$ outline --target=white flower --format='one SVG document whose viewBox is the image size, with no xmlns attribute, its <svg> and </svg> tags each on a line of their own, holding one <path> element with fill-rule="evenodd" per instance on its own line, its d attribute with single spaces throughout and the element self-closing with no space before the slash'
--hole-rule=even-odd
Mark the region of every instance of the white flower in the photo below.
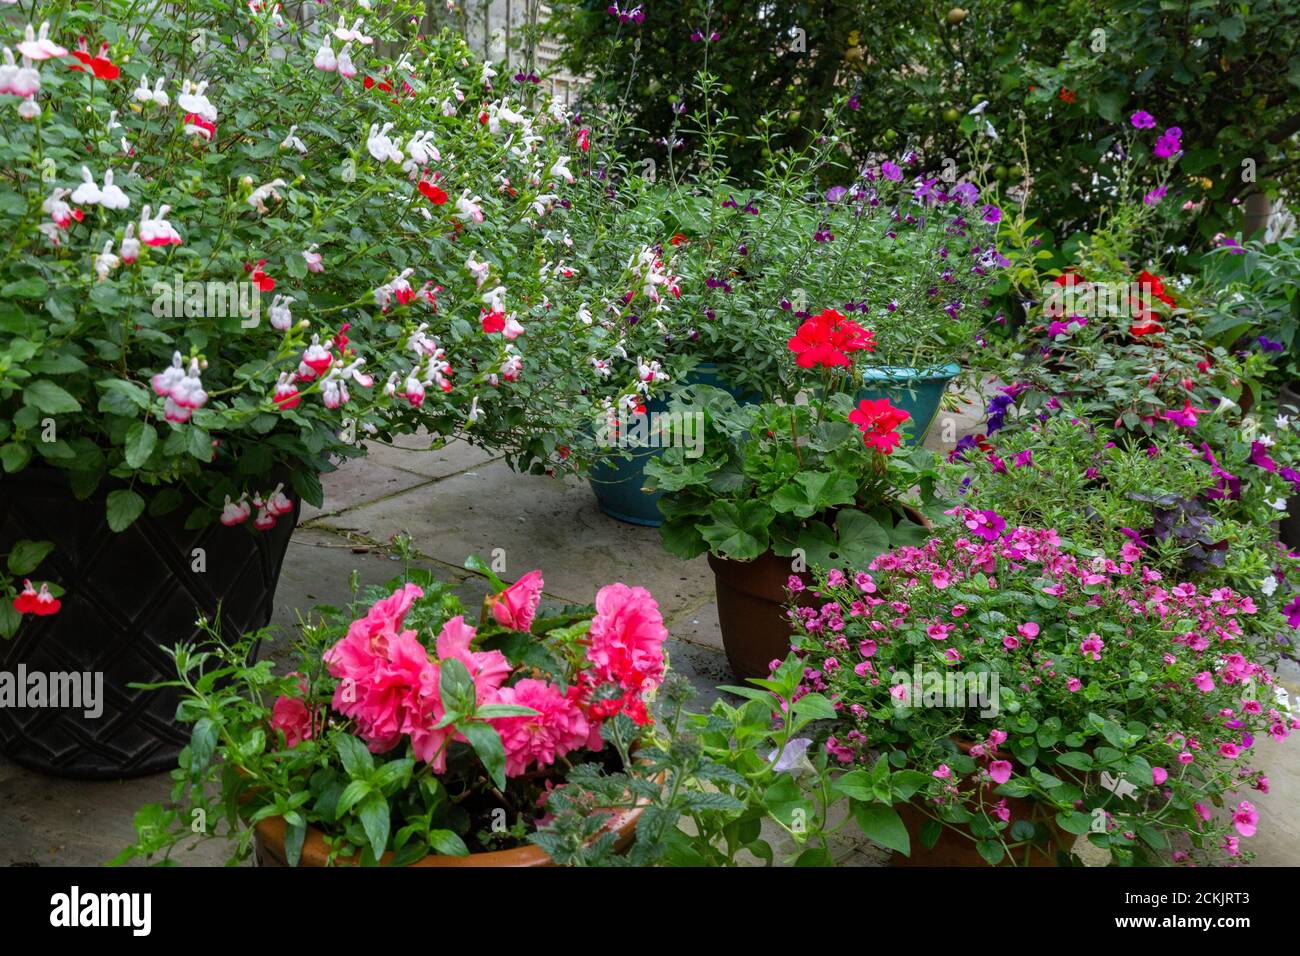
<svg viewBox="0 0 1300 956">
<path fill-rule="evenodd" d="M 129 207 L 129 199 L 123 191 L 114 184 L 114 171 L 110 169 L 105 172 L 104 179 L 104 184 L 101 190 L 100 204 L 108 209 L 123 210 Z"/>
<path fill-rule="evenodd" d="M 1267 597 L 1271 597 L 1276 591 L 1278 586 L 1278 582 L 1275 576 L 1271 574 L 1261 582 L 1260 587 L 1261 592 Z"/>
<path fill-rule="evenodd" d="M 344 16 L 340 15 L 338 26 L 332 31 L 335 37 L 343 41 L 354 41 L 367 47 L 373 43 L 373 39 L 360 31 L 363 26 L 363 19 L 358 16 L 350 29 L 346 26 Z"/>
<path fill-rule="evenodd" d="M 1266 434 L 1260 434 L 1257 438 L 1258 443 L 1266 447 L 1273 447 L 1275 444 L 1275 440 L 1270 436 Z"/>
<path fill-rule="evenodd" d="M 367 140 L 367 148 L 371 156 L 378 162 L 392 161 L 401 164 L 404 158 L 402 152 L 387 134 L 394 126 L 394 122 L 386 122 L 381 129 L 378 124 L 371 124 Z"/>
<path fill-rule="evenodd" d="M 89 169 L 82 165 L 82 183 L 75 188 L 71 195 L 72 204 L 84 206 L 100 204 L 102 194 Z"/>
<path fill-rule="evenodd" d="M 550 170 L 551 175 L 562 179 L 571 184 L 575 182 L 575 178 L 567 166 L 570 156 L 560 156 L 552 166 Z"/>
<path fill-rule="evenodd" d="M 485 294 L 481 297 L 481 301 L 488 307 L 489 311 L 500 312 L 505 312 L 504 296 L 506 292 L 505 286 L 499 285 Z"/>
<path fill-rule="evenodd" d="M 1280 414 L 1275 417 L 1275 425 L 1279 430 L 1283 430 L 1289 427 L 1290 421 L 1290 415 Z"/>
<path fill-rule="evenodd" d="M 313 59 L 313 65 L 317 69 L 324 72 L 334 72 L 338 66 L 338 60 L 330 45 L 329 38 L 325 37 L 321 46 L 317 51 Z"/>
<path fill-rule="evenodd" d="M 287 186 L 286 181 L 281 178 L 277 178 L 267 183 L 259 186 L 253 190 L 248 199 L 249 205 L 253 206 L 260 215 L 265 215 L 268 210 L 265 204 L 267 200 L 273 198 L 277 200 L 281 198 L 277 190 Z"/>
<path fill-rule="evenodd" d="M 113 246 L 113 241 L 108 239 L 101 253 L 95 256 L 94 266 L 99 282 L 107 279 L 112 270 L 116 269 L 120 263 L 119 257 L 112 252 Z"/>
<path fill-rule="evenodd" d="M 1266 504 L 1270 507 L 1280 512 L 1286 511 L 1287 507 L 1287 501 L 1284 497 L 1280 497 L 1271 501 L 1266 500 Z"/>
<path fill-rule="evenodd" d="M 338 55 L 337 62 L 338 73 L 345 78 L 350 79 L 355 77 L 358 71 L 352 60 L 350 53 L 350 43 L 345 43 Z"/>
<path fill-rule="evenodd" d="M 207 81 L 202 81 L 193 85 L 190 80 L 184 79 L 182 89 L 177 98 L 178 105 L 187 113 L 196 114 L 210 123 L 216 123 L 219 114 L 206 95 Z"/>
<path fill-rule="evenodd" d="M 290 309 L 293 299 L 281 294 L 276 294 L 268 310 L 270 322 L 273 328 L 286 332 L 292 325 L 293 320 Z"/>
<path fill-rule="evenodd" d="M 47 20 L 40 25 L 39 36 L 30 23 L 26 25 L 23 42 L 18 43 L 17 48 L 21 55 L 35 61 L 68 56 L 68 51 L 48 38 L 49 30 L 49 24 Z"/>
<path fill-rule="evenodd" d="M 304 156 L 308 152 L 307 148 L 300 138 L 296 134 L 297 125 L 292 125 L 286 137 L 280 144 L 280 149 L 294 149 Z"/>
<path fill-rule="evenodd" d="M 307 249 L 302 251 L 301 254 L 306 263 L 309 272 L 318 273 L 324 272 L 322 256 L 317 250 L 319 244 L 314 243 Z"/>
<path fill-rule="evenodd" d="M 985 110 L 989 104 L 990 101 L 986 100 L 982 100 L 974 107 L 968 111 L 968 115 L 981 115 Z"/>
<path fill-rule="evenodd" d="M 467 269 L 475 279 L 477 287 L 481 289 L 487 280 L 490 269 L 490 263 L 477 261 L 472 253 L 467 259 L 465 265 Z"/>
</svg>

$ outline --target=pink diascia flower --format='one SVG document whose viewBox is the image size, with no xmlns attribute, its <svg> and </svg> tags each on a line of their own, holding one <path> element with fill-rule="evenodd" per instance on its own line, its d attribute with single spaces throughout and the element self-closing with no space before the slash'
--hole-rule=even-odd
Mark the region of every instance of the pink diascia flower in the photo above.
<svg viewBox="0 0 1300 956">
<path fill-rule="evenodd" d="M 1012 770 L 1012 766 L 1009 761 L 1001 760 L 995 760 L 989 765 L 988 770 L 991 779 L 999 785 L 1007 783 L 1011 776 Z"/>
<path fill-rule="evenodd" d="M 1085 657 L 1091 657 L 1092 660 L 1097 661 L 1101 660 L 1101 652 L 1104 648 L 1104 643 L 1098 634 L 1090 633 L 1087 638 L 1079 644 L 1081 654 Z"/>
<path fill-rule="evenodd" d="M 535 763 L 538 768 L 550 766 L 559 758 L 588 744 L 592 729 L 577 700 L 578 687 L 572 686 L 566 694 L 556 686 L 544 681 L 526 678 L 512 686 L 501 689 L 497 695 L 496 703 L 528 707 L 539 712 L 535 715 L 495 719 L 491 722 L 501 737 L 506 753 L 506 776 L 519 776 Z"/>
<path fill-rule="evenodd" d="M 590 626 L 588 658 L 593 664 L 597 678 L 604 682 L 614 682 L 631 691 L 650 690 L 662 683 L 664 673 L 663 642 L 668 637 L 657 603 L 647 589 L 616 583 L 605 586 L 598 592 L 595 603 L 596 613 Z"/>
<path fill-rule="evenodd" d="M 529 631 L 541 599 L 544 584 L 541 571 L 535 570 L 523 576 L 500 593 L 491 597 L 491 610 L 493 617 L 501 626 L 523 632 Z"/>
</svg>

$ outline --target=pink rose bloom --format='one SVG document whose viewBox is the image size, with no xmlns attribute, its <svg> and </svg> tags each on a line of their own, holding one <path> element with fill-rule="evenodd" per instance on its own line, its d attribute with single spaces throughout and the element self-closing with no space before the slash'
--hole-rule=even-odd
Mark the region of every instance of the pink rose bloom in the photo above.
<svg viewBox="0 0 1300 956">
<path fill-rule="evenodd" d="M 989 765 L 988 770 L 991 779 L 999 785 L 1007 783 L 1011 776 L 1012 770 L 1012 766 L 1009 761 L 1001 760 L 995 760 Z"/>
<path fill-rule="evenodd" d="M 595 666 L 595 674 L 601 681 L 618 683 L 628 690 L 635 691 L 654 689 L 663 681 L 664 673 L 663 642 L 668 636 L 656 601 L 647 589 L 616 583 L 604 587 L 598 592 L 595 603 L 596 613 L 590 626 L 588 658 Z"/>
<path fill-rule="evenodd" d="M 1153 784 L 1156 786 L 1160 786 L 1164 784 L 1168 778 L 1168 772 L 1164 768 L 1158 767 L 1153 767 L 1152 772 Z"/>
<path fill-rule="evenodd" d="M 507 776 L 518 776 L 534 764 L 539 768 L 549 767 L 560 757 L 587 744 L 590 737 L 588 721 L 577 701 L 578 687 L 570 687 L 567 695 L 553 684 L 525 677 L 513 686 L 500 689 L 496 703 L 528 707 L 537 711 L 537 715 L 494 719 L 490 722 L 500 735 L 505 749 Z"/>
<path fill-rule="evenodd" d="M 491 612 L 497 623 L 504 627 L 523 632 L 529 631 L 541 599 L 544 583 L 540 570 L 534 570 L 523 576 L 500 593 L 491 597 Z"/>
<path fill-rule="evenodd" d="M 273 729 L 281 731 L 285 737 L 287 747 L 292 748 L 302 741 L 312 737 L 312 722 L 310 712 L 303 699 L 282 695 L 274 702 L 270 724 Z"/>
<path fill-rule="evenodd" d="M 1249 801 L 1241 801 L 1234 812 L 1233 817 L 1233 825 L 1240 835 L 1244 837 L 1251 837 L 1255 835 L 1259 819 L 1259 813 Z"/>
</svg>

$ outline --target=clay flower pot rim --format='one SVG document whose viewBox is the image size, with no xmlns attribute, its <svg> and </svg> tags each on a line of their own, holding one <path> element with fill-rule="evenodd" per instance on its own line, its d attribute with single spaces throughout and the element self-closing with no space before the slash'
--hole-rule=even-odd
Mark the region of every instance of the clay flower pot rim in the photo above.
<svg viewBox="0 0 1300 956">
<path fill-rule="evenodd" d="M 554 862 L 542 848 L 534 844 L 509 849 L 477 853 L 464 857 L 430 854 L 408 865 L 415 867 L 554 867 Z M 637 822 L 645 807 L 639 806 L 616 813 L 602 828 L 597 837 L 607 832 L 616 832 L 619 849 L 626 847 L 633 838 Z M 315 827 L 308 827 L 304 841 L 299 865 L 305 867 L 326 867 L 330 851 L 320 830 Z M 284 817 L 269 817 L 255 824 L 257 839 L 273 849 L 277 857 L 285 859 L 284 843 L 287 827 Z M 351 857 L 337 857 L 333 864 L 354 866 L 358 864 L 358 854 Z M 388 850 L 381 859 L 381 865 L 390 866 L 395 855 Z"/>
</svg>

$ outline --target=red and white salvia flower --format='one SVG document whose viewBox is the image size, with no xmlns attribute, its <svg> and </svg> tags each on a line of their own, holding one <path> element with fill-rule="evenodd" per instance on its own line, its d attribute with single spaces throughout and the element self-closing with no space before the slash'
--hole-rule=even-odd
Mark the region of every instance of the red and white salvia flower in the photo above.
<svg viewBox="0 0 1300 956">
<path fill-rule="evenodd" d="M 477 287 L 481 289 L 487 280 L 491 268 L 489 263 L 477 260 L 475 254 L 471 254 L 464 264 L 475 280 Z"/>
<path fill-rule="evenodd" d="M 177 98 L 177 104 L 185 113 L 190 114 L 202 119 L 208 124 L 215 124 L 219 116 L 218 111 L 205 93 L 208 86 L 208 81 L 201 81 L 195 84 L 188 79 L 184 79 L 182 89 Z"/>
<path fill-rule="evenodd" d="M 88 46 L 88 42 L 86 36 L 80 36 L 78 43 L 78 49 L 72 52 L 72 56 L 78 60 L 79 64 L 70 65 L 71 69 L 82 73 L 89 67 L 95 78 L 107 81 L 117 79 L 120 74 L 120 70 L 108 57 L 109 46 L 108 42 L 103 42 L 100 47 L 98 55 L 90 54 Z"/>
<path fill-rule="evenodd" d="M 456 202 L 456 209 L 463 217 L 475 223 L 483 223 L 486 218 L 481 206 L 481 197 L 475 195 L 471 197 L 469 189 L 465 189 Z"/>
<path fill-rule="evenodd" d="M 246 492 L 237 502 L 233 502 L 229 496 L 225 496 L 220 522 L 229 528 L 245 522 L 251 514 L 251 507 L 247 500 Z"/>
<path fill-rule="evenodd" d="M 400 390 L 394 394 L 404 399 L 413 407 L 417 408 L 421 407 L 426 396 L 426 389 L 418 374 L 419 370 L 417 366 L 409 372 Z"/>
<path fill-rule="evenodd" d="M 276 285 L 274 278 L 270 277 L 264 270 L 267 259 L 260 259 L 256 264 L 246 263 L 244 267 L 245 271 L 250 273 L 250 279 L 262 293 L 269 293 L 273 291 Z"/>
<path fill-rule="evenodd" d="M 42 113 L 39 105 L 34 97 L 28 97 L 19 104 L 16 111 L 19 117 L 26 121 L 34 120 Z"/>
<path fill-rule="evenodd" d="M 373 296 L 376 306 L 385 310 L 389 307 L 392 300 L 396 299 L 399 305 L 406 305 L 414 298 L 415 293 L 409 282 L 409 276 L 413 274 L 414 269 L 407 267 L 398 276 L 373 290 Z"/>
<path fill-rule="evenodd" d="M 452 388 L 450 377 L 452 369 L 450 364 L 445 358 L 445 351 L 441 348 L 437 348 L 428 358 L 423 381 L 428 384 L 434 384 L 445 393 L 450 392 Z"/>
<path fill-rule="evenodd" d="M 183 132 L 200 137 L 206 142 L 210 142 L 216 134 L 216 127 L 214 122 L 205 119 L 197 113 L 187 113 L 183 118 Z"/>
<path fill-rule="evenodd" d="M 15 610 L 20 614 L 32 614 L 36 616 L 47 616 L 57 613 L 61 607 L 61 602 L 50 593 L 48 584 L 42 583 L 39 593 L 33 586 L 30 580 L 24 579 L 24 589 L 12 602 Z"/>
<path fill-rule="evenodd" d="M 123 264 L 132 265 L 137 261 L 140 250 L 140 241 L 135 235 L 135 223 L 128 223 L 120 247 L 120 254 Z"/>
<path fill-rule="evenodd" d="M 151 91 L 148 82 L 147 74 L 142 74 L 140 84 L 133 92 L 134 99 L 143 105 L 151 103 L 160 107 L 169 107 L 170 100 L 168 95 L 163 89 L 166 80 L 161 76 L 157 77 Z"/>
<path fill-rule="evenodd" d="M 254 519 L 253 524 L 257 530 L 266 531 L 275 527 L 277 518 L 266 506 L 260 496 L 254 496 L 252 504 L 258 509 L 257 515 Z"/>
<path fill-rule="evenodd" d="M 113 253 L 113 242 L 110 238 L 105 244 L 101 252 L 95 256 L 94 267 L 98 281 L 105 281 L 113 271 L 120 265 L 121 261 L 119 257 Z"/>
<path fill-rule="evenodd" d="M 268 511 L 278 517 L 291 513 L 293 509 L 293 502 L 283 493 L 283 483 L 279 483 L 267 498 L 265 504 Z"/>
<path fill-rule="evenodd" d="M 17 45 L 18 50 L 21 55 L 35 61 L 68 56 L 69 51 L 49 39 L 49 24 L 47 20 L 41 24 L 38 34 L 30 23 L 25 26 L 24 40 Z"/>
<path fill-rule="evenodd" d="M 387 161 L 401 165 L 405 158 L 398 142 L 394 142 L 388 135 L 389 131 L 395 126 L 395 122 L 387 122 L 381 127 L 377 124 L 371 124 L 366 142 L 367 150 L 376 161 L 382 163 Z"/>
<path fill-rule="evenodd" d="M 521 356 L 516 353 L 511 352 L 504 360 L 501 367 L 501 376 L 508 382 L 513 382 L 517 380 L 523 369 L 523 361 Z"/>
<path fill-rule="evenodd" d="M 298 407 L 302 400 L 299 391 L 294 383 L 296 377 L 291 373 L 281 373 L 273 390 L 272 400 L 280 410 L 288 410 Z"/>
<path fill-rule="evenodd" d="M 347 388 L 347 379 L 351 378 L 364 387 L 371 387 L 374 383 L 373 377 L 361 371 L 364 362 L 361 358 L 345 366 L 340 363 L 328 371 L 321 380 L 321 389 L 322 401 L 328 409 L 336 409 L 350 400 L 350 395 Z"/>
<path fill-rule="evenodd" d="M 346 79 L 352 79 L 357 75 L 358 71 L 352 59 L 350 49 L 350 42 L 344 44 L 338 55 L 337 61 L 338 71 L 340 75 Z"/>
<path fill-rule="evenodd" d="M 308 151 L 306 146 L 301 139 L 296 135 L 297 125 L 291 125 L 287 135 L 278 146 L 282 149 L 294 149 L 301 155 L 305 155 Z"/>
<path fill-rule="evenodd" d="M 407 142 L 405 148 L 406 153 L 409 158 L 402 166 L 411 178 L 415 178 L 420 168 L 431 162 L 439 162 L 442 158 L 440 153 L 433 141 L 433 131 L 418 130 Z"/>
<path fill-rule="evenodd" d="M 480 78 L 480 82 L 487 91 L 491 91 L 493 88 L 492 80 L 499 74 L 494 70 L 489 62 L 483 62 Z"/>
<path fill-rule="evenodd" d="M 330 370 L 334 362 L 334 358 L 330 351 L 332 340 L 328 340 L 322 345 L 319 334 L 313 334 L 311 342 L 304 352 L 297 373 L 302 380 L 312 380 Z"/>
<path fill-rule="evenodd" d="M 321 47 L 317 51 L 313 59 L 313 64 L 316 69 L 325 72 L 336 72 L 338 65 L 338 60 L 330 45 L 330 40 L 328 36 L 323 39 Z"/>
<path fill-rule="evenodd" d="M 319 244 L 314 243 L 307 249 L 302 251 L 301 254 L 306 264 L 308 271 L 314 273 L 324 273 L 323 256 L 317 251 Z"/>
<path fill-rule="evenodd" d="M 350 41 L 366 46 L 373 44 L 372 38 L 363 34 L 362 29 L 364 25 L 363 18 L 357 17 L 350 29 L 347 25 L 344 17 L 341 13 L 338 25 L 332 32 L 335 37 L 345 42 Z"/>
<path fill-rule="evenodd" d="M 608 378 L 612 371 L 610 364 L 608 361 L 591 356 L 590 361 L 597 374 L 602 378 Z"/>
<path fill-rule="evenodd" d="M 163 371 L 152 376 L 151 381 L 154 393 L 160 397 L 169 397 L 172 391 L 185 376 L 183 360 L 181 353 L 177 351 L 173 353 L 172 364 Z"/>
<path fill-rule="evenodd" d="M 432 355 L 440 351 L 436 339 L 427 334 L 428 323 L 422 323 L 408 337 L 405 347 L 422 357 Z"/>
<path fill-rule="evenodd" d="M 249 205 L 254 207 L 259 215 L 265 215 L 268 211 L 266 204 L 267 199 L 281 200 L 281 196 L 277 190 L 288 186 L 283 178 L 277 178 L 255 188 L 250 194 L 248 201 Z"/>
<path fill-rule="evenodd" d="M 504 298 L 507 291 L 503 285 L 498 285 L 481 296 L 481 300 L 490 312 L 505 312 L 505 305 Z"/>
<path fill-rule="evenodd" d="M 60 187 L 53 190 L 52 194 L 42 203 L 42 211 L 49 216 L 55 225 L 62 229 L 68 229 L 73 219 L 73 210 L 64 199 L 71 194 L 71 189 Z"/>
<path fill-rule="evenodd" d="M 32 61 L 24 56 L 20 65 L 16 63 L 13 53 L 8 47 L 3 47 L 3 65 L 0 65 L 0 93 L 26 98 L 34 96 L 41 89 L 41 76 L 39 70 L 32 66 Z"/>
<path fill-rule="evenodd" d="M 142 210 L 139 229 L 139 240 L 150 247 L 158 247 L 182 244 L 182 238 L 166 218 L 171 208 L 168 204 L 163 204 L 159 208 L 157 217 L 152 217 L 152 208 L 148 205 L 144 206 Z"/>
<path fill-rule="evenodd" d="M 293 320 L 291 313 L 291 306 L 294 300 L 290 297 L 276 293 L 268 309 L 269 320 L 272 327 L 281 331 L 286 331 L 292 326 Z"/>
<path fill-rule="evenodd" d="M 581 151 L 586 152 L 590 151 L 590 130 L 586 128 L 581 128 L 576 135 L 576 141 Z"/>
<path fill-rule="evenodd" d="M 517 319 L 516 313 L 512 312 L 504 317 L 504 324 L 501 330 L 501 334 L 506 341 L 513 341 L 526 332 L 524 327 Z"/>
<path fill-rule="evenodd" d="M 638 356 L 637 363 L 639 382 L 636 388 L 644 394 L 648 394 L 652 386 L 661 382 L 668 381 L 669 377 L 667 373 L 662 370 L 659 362 L 654 360 L 647 362 L 642 358 Z"/>
</svg>

